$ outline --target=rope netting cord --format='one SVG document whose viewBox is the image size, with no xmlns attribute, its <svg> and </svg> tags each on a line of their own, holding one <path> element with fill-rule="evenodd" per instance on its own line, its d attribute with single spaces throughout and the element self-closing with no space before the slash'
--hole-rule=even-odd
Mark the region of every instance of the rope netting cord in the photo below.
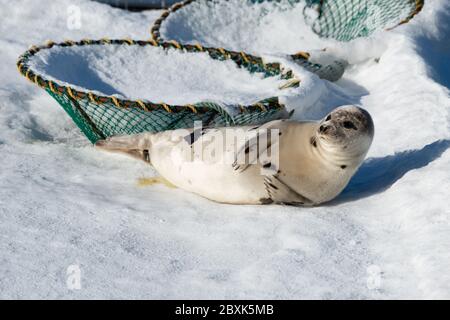
<svg viewBox="0 0 450 320">
<path fill-rule="evenodd" d="M 79 46 L 151 46 L 160 48 L 164 50 L 177 49 L 187 52 L 206 52 L 215 59 L 234 61 L 239 67 L 244 68 L 251 72 L 261 72 L 266 77 L 277 76 L 285 81 L 282 89 L 299 86 L 300 80 L 296 78 L 291 70 L 283 69 L 279 63 L 264 64 L 262 60 L 248 56 L 244 53 L 223 52 L 198 45 L 181 45 L 177 43 L 170 43 L 160 44 L 153 41 L 115 40 L 103 39 L 99 40 L 66 41 L 62 43 L 49 42 L 43 46 L 33 46 L 19 58 L 17 65 L 19 72 L 29 80 L 45 90 L 60 104 L 86 136 L 92 143 L 111 136 L 133 134 L 144 132 L 156 132 L 173 129 L 193 127 L 195 121 L 202 121 L 204 126 L 224 126 L 262 123 L 286 115 L 284 107 L 279 101 L 278 97 L 267 98 L 249 105 L 239 105 L 237 114 L 230 115 L 221 104 L 213 102 L 202 102 L 184 105 L 173 105 L 142 100 L 128 100 L 112 96 L 101 95 L 52 80 L 46 79 L 46 76 L 40 74 L 30 66 L 30 62 L 38 52 L 55 48 L 65 48 Z"/>
<path fill-rule="evenodd" d="M 297 19 L 304 19 L 306 24 L 310 26 L 313 32 L 322 38 L 330 38 L 340 41 L 349 41 L 361 37 L 366 37 L 378 30 L 389 30 L 409 21 L 421 10 L 424 4 L 424 0 L 241 0 L 251 4 L 261 4 L 267 2 L 286 3 L 293 9 L 298 4 L 304 4 L 303 16 Z M 168 18 L 176 12 L 180 11 L 192 4 L 197 4 L 196 9 L 200 11 L 200 8 L 210 8 L 214 6 L 224 6 L 225 10 L 226 1 L 220 0 L 187 0 L 174 5 L 164 12 L 151 28 L 152 39 L 158 42 L 163 43 L 182 41 L 177 39 L 169 39 L 160 31 L 163 24 L 168 23 Z M 319 77 L 332 81 L 338 80 L 342 74 L 339 70 L 335 70 L 336 66 L 322 64 L 310 61 L 310 53 L 301 50 L 299 53 L 289 56 L 295 61 L 311 72 L 316 73 Z M 217 23 L 213 17 L 205 17 L 209 23 Z M 226 52 L 233 48 L 219 49 Z M 178 34 L 183 34 L 182 30 L 178 30 Z M 185 15 L 185 19 L 189 19 L 189 15 Z M 191 19 L 199 19 L 198 15 Z M 202 39 L 196 39 L 200 44 Z M 259 57 L 252 56 L 253 60 Z M 198 36 L 195 31 L 193 36 Z M 338 69 L 342 66 L 337 65 Z M 246 29 L 241 31 L 245 33 Z"/>
</svg>

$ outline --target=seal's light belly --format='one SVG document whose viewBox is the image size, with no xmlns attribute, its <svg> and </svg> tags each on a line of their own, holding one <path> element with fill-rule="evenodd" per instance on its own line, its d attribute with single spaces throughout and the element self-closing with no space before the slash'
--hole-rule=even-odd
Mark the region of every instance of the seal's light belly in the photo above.
<svg viewBox="0 0 450 320">
<path fill-rule="evenodd" d="M 222 161 L 222 157 L 215 162 L 191 161 L 191 159 L 186 159 L 183 148 L 175 146 L 169 147 L 165 144 L 156 143 L 152 148 L 150 152 L 151 156 L 151 161 L 155 169 L 171 183 L 183 189 L 189 190 L 212 200 L 219 202 L 247 204 L 259 204 L 261 199 L 268 197 L 263 182 L 264 178 L 260 172 L 260 168 L 256 166 L 250 166 L 244 173 L 239 173 L 233 170 L 232 165 Z"/>
</svg>

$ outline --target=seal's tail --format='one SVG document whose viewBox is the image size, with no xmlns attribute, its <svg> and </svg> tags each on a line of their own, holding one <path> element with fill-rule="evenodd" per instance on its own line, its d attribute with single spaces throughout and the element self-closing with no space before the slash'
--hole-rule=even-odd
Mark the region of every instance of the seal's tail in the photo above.
<svg viewBox="0 0 450 320">
<path fill-rule="evenodd" d="M 146 162 L 150 163 L 150 156 L 149 151 L 151 140 L 149 134 L 144 133 L 144 134 L 121 136 L 116 136 L 108 138 L 104 140 L 100 140 L 96 142 L 95 147 L 106 151 L 126 154 L 133 157 Z"/>
</svg>

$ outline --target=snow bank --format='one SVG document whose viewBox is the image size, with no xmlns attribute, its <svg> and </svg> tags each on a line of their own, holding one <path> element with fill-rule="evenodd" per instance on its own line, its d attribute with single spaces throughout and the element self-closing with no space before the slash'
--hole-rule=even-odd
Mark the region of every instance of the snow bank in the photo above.
<svg viewBox="0 0 450 320">
<path fill-rule="evenodd" d="M 444 0 L 427 1 L 423 11 L 412 22 L 389 33 L 380 34 L 368 42 L 354 43 L 342 54 L 354 58 L 356 63 L 337 84 L 332 84 L 313 77 L 303 83 L 302 90 L 312 90 L 315 96 L 302 93 L 316 108 L 301 109 L 304 100 L 291 95 L 292 107 L 299 108 L 298 118 L 319 117 L 339 103 L 358 103 L 371 112 L 376 126 L 375 140 L 368 159 L 341 196 L 330 204 L 315 208 L 236 206 L 219 205 L 182 191 L 159 186 L 143 188 L 137 185 L 137 179 L 153 175 L 151 168 L 132 159 L 95 151 L 57 104 L 46 93 L 25 81 L 16 71 L 15 60 L 30 44 L 41 43 L 48 38 L 55 40 L 110 37 L 148 39 L 148 27 L 158 12 L 130 13 L 86 0 L 68 1 L 0 0 L 0 8 L 6 12 L 0 28 L 0 75 L 0 298 L 358 298 L 450 298 L 450 235 L 450 212 L 448 204 L 450 185 L 449 50 L 448 46 L 450 13 L 449 4 Z M 66 270 L 72 264 L 81 268 L 81 290 L 68 290 Z M 67 23 L 74 5 L 81 10 L 81 29 L 69 29 Z M 231 37 L 238 30 L 222 35 L 237 46 L 246 42 Z M 291 35 L 292 49 L 297 50 L 297 35 Z"/>
</svg>

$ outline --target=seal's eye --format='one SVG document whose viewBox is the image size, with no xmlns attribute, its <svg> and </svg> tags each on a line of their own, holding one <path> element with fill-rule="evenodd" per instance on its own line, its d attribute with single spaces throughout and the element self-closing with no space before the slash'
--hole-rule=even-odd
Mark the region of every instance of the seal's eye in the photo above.
<svg viewBox="0 0 450 320">
<path fill-rule="evenodd" d="M 328 115 L 328 116 L 325 121 L 330 121 L 331 119 L 331 115 Z"/>
<path fill-rule="evenodd" d="M 349 121 L 344 121 L 343 124 L 344 128 L 348 129 L 352 129 L 357 130 L 357 128 L 354 124 L 353 122 Z"/>
</svg>

